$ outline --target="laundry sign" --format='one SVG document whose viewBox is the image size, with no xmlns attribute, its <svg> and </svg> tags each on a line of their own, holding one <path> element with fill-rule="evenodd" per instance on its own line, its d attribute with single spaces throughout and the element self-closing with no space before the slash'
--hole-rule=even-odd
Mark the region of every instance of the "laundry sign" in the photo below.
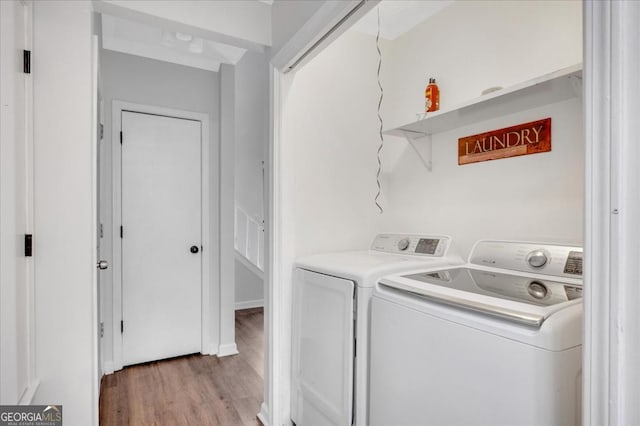
<svg viewBox="0 0 640 426">
<path fill-rule="evenodd" d="M 458 139 L 458 164 L 463 165 L 472 163 L 551 151 L 551 117 L 510 127 L 465 137 Z"/>
</svg>

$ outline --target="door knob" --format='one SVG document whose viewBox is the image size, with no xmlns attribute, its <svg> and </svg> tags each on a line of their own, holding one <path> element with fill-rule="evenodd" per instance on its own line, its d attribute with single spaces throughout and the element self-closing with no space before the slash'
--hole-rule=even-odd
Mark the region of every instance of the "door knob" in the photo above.
<svg viewBox="0 0 640 426">
<path fill-rule="evenodd" d="M 194 245 L 192 247 L 191 245 L 190 252 L 194 254 L 195 254 L 199 252 L 199 250 L 198 246 Z"/>
<path fill-rule="evenodd" d="M 108 262 L 105 260 L 100 260 L 97 264 L 97 268 L 101 270 L 104 270 L 108 268 Z"/>
</svg>

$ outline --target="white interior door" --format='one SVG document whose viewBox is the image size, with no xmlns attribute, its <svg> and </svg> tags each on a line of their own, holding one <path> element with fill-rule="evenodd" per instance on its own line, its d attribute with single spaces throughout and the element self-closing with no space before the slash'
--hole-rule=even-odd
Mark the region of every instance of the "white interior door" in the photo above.
<svg viewBox="0 0 640 426">
<path fill-rule="evenodd" d="M 32 262 L 25 254 L 25 234 L 32 233 L 32 211 L 31 198 L 33 193 L 31 177 L 32 165 L 30 132 L 31 116 L 29 96 L 31 85 L 30 74 L 23 73 L 23 51 L 31 48 L 31 5 L 20 2 L 0 2 L 0 112 L 0 232 L 2 236 L 0 243 L 0 375 L 0 404 L 17 404 L 27 394 L 33 395 L 29 388 L 33 373 L 32 290 Z"/>
<path fill-rule="evenodd" d="M 123 364 L 127 365 L 197 352 L 201 351 L 201 162 L 201 122 L 156 115 L 124 111 L 121 118 L 122 128 L 122 308 Z"/>
</svg>

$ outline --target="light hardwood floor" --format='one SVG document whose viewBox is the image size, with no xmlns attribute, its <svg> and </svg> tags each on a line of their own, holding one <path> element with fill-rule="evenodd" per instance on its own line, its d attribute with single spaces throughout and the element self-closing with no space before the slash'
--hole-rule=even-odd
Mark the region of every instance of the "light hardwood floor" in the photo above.
<svg viewBox="0 0 640 426">
<path fill-rule="evenodd" d="M 239 354 L 221 358 L 213 356 L 192 355 L 127 367 L 102 379 L 100 402 L 100 424 L 104 426 L 141 425 L 261 425 L 256 417 L 263 399 L 264 340 L 262 308 L 236 311 L 236 338 Z"/>
</svg>

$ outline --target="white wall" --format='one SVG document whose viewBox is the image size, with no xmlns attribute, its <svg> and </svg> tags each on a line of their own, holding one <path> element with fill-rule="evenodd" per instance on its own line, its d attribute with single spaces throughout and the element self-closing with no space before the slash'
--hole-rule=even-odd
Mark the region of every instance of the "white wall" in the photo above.
<svg viewBox="0 0 640 426">
<path fill-rule="evenodd" d="M 268 72 L 266 55 L 253 52 L 247 52 L 236 66 L 236 80 L 235 84 L 236 96 L 236 167 L 235 172 L 236 186 L 235 191 L 236 203 L 250 216 L 260 220 L 264 219 L 263 194 L 263 173 L 262 169 L 268 137 Z"/>
<path fill-rule="evenodd" d="M 584 149 L 581 102 L 572 100 L 493 119 L 433 136 L 433 172 L 428 172 L 404 140 L 389 138 L 384 158 L 385 176 L 383 180 L 385 213 L 383 229 L 400 232 L 438 233 L 450 235 L 461 254 L 466 257 L 475 241 L 482 239 L 499 239 L 582 244 L 583 220 L 583 192 Z M 552 117 L 552 152 L 460 166 L 457 163 L 457 138 L 547 117 Z"/>
<path fill-rule="evenodd" d="M 267 55 L 254 52 L 247 52 L 236 66 L 235 95 L 236 104 L 235 165 L 235 204 L 245 213 L 259 223 L 264 223 L 264 181 L 263 166 L 268 138 L 268 83 Z M 235 300 L 237 308 L 262 305 L 264 297 L 263 277 L 257 274 L 255 268 L 251 268 L 236 259 Z M 258 238 L 249 238 L 250 243 L 257 246 L 264 243 Z M 264 247 L 250 247 L 251 252 L 259 251 L 264 254 Z M 244 233 L 235 237 L 244 237 Z"/>
<path fill-rule="evenodd" d="M 376 76 L 377 59 L 375 45 L 371 37 L 349 32 L 337 40 L 310 63 L 295 74 L 286 103 L 286 113 L 283 118 L 285 150 L 291 153 L 295 219 L 295 238 L 296 256 L 317 252 L 368 247 L 374 231 L 379 227 L 380 218 L 373 201 L 376 191 L 375 174 L 377 169 L 376 154 L 378 143 L 376 110 L 378 99 Z"/>
<path fill-rule="evenodd" d="M 433 136 L 433 172 L 427 172 L 405 140 L 388 136 L 383 157 L 383 199 L 386 209 L 383 219 L 383 229 L 405 232 L 445 233 L 452 236 L 462 255 L 466 256 L 475 240 L 489 238 L 582 243 L 584 147 L 580 102 L 575 100 L 495 119 Z M 436 77 L 441 90 L 441 108 L 445 109 L 479 96 L 482 90 L 494 86 L 509 86 L 582 61 L 582 22 L 580 2 L 568 1 L 546 2 L 455 2 L 428 21 L 388 44 L 383 53 L 385 99 L 383 105 L 385 129 L 413 121 L 424 106 L 424 88 L 430 76 Z M 462 166 L 457 165 L 457 138 L 552 116 L 552 152 Z"/>
<path fill-rule="evenodd" d="M 264 293 L 265 289 L 264 284 L 263 274 L 258 274 L 255 268 L 250 267 L 249 264 L 242 261 L 237 257 L 235 260 L 235 309 L 245 309 L 264 306 Z"/>
<path fill-rule="evenodd" d="M 424 111 L 424 90 L 429 77 L 436 77 L 441 93 L 440 105 L 443 110 L 480 96 L 484 89 L 496 86 L 507 87 L 582 61 L 582 40 L 581 1 L 560 1 L 551 2 L 529 1 L 456 1 L 424 23 L 393 41 L 383 52 L 383 64 L 385 96 L 383 107 L 386 128 L 392 128 L 416 120 L 415 114 Z"/>
<path fill-rule="evenodd" d="M 219 101 L 220 79 L 217 73 L 106 50 L 102 50 L 101 71 L 104 101 L 105 133 L 103 142 L 101 177 L 101 214 L 105 232 L 101 244 L 102 256 L 112 264 L 113 258 L 113 243 L 111 230 L 113 225 L 112 210 L 112 101 L 116 100 L 209 114 L 210 121 L 209 142 L 210 148 L 210 226 L 211 232 L 210 241 L 214 242 L 209 249 L 205 251 L 212 270 L 210 286 L 213 293 L 219 291 L 219 266 L 217 241 L 219 240 L 219 175 L 218 171 L 219 155 Z M 119 338 L 119 329 L 114 336 L 112 315 L 113 285 L 112 268 L 102 271 L 103 320 L 105 325 L 105 334 L 102 341 L 104 359 L 110 372 L 109 364 L 113 361 L 113 339 Z M 215 302 L 211 301 L 214 312 L 217 317 L 217 296 Z"/>
<path fill-rule="evenodd" d="M 36 290 L 36 365 L 40 386 L 33 402 L 37 404 L 63 404 L 65 425 L 89 425 L 97 423 L 97 408 L 93 401 L 96 385 L 94 344 L 97 330 L 94 321 L 93 275 L 95 270 L 95 256 L 92 197 L 93 150 L 91 141 L 95 131 L 92 125 L 91 44 L 92 26 L 91 5 L 87 2 L 51 2 L 34 2 L 34 58 L 32 66 L 35 102 L 34 107 L 35 217 L 34 250 Z"/>
<path fill-rule="evenodd" d="M 219 241 L 220 263 L 220 288 L 219 299 L 221 320 L 220 325 L 220 344 L 218 355 L 229 355 L 237 353 L 237 347 L 235 343 L 235 316 L 234 312 L 235 298 L 235 286 L 234 213 L 235 190 L 234 178 L 235 158 L 236 109 L 235 104 L 235 67 L 223 63 L 220 69 L 221 84 L 220 89 L 220 148 L 219 187 L 221 204 L 220 213 L 220 234 Z"/>
</svg>

